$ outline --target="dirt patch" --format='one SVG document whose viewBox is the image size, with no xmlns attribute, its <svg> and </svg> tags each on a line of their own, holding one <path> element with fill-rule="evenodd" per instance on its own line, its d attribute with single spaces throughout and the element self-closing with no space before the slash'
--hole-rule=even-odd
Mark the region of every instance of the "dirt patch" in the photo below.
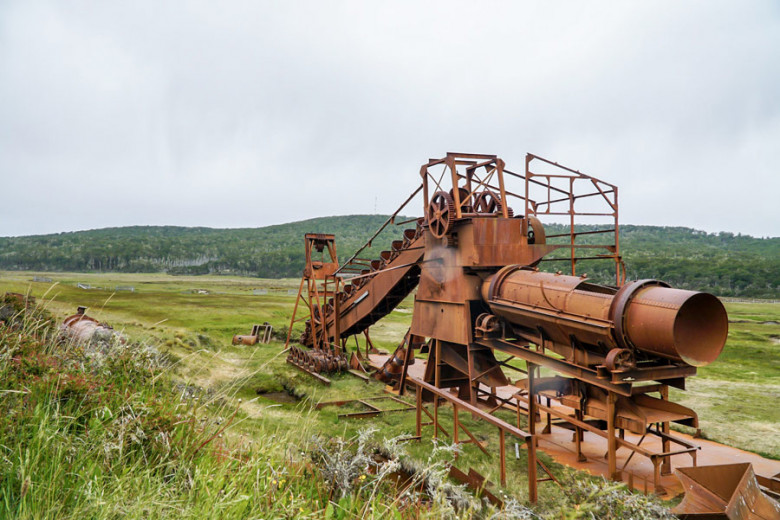
<svg viewBox="0 0 780 520">
<path fill-rule="evenodd" d="M 295 404 L 299 402 L 299 398 L 286 392 L 282 391 L 283 392 L 272 392 L 258 394 L 262 397 L 282 404 Z"/>
<path fill-rule="evenodd" d="M 780 336 L 770 336 L 770 341 L 775 344 L 780 344 Z"/>
</svg>

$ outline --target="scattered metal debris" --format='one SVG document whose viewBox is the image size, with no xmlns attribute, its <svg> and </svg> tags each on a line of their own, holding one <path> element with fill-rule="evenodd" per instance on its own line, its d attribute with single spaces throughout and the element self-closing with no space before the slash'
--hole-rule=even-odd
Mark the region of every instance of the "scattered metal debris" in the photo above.
<svg viewBox="0 0 780 520">
<path fill-rule="evenodd" d="M 268 322 L 265 322 L 261 325 L 254 324 L 252 331 L 249 335 L 233 335 L 232 344 L 236 345 L 240 344 L 245 345 L 254 345 L 258 343 L 267 344 L 270 342 L 272 336 L 273 328 Z"/>
<path fill-rule="evenodd" d="M 365 411 L 340 414 L 337 417 L 346 419 L 353 418 L 364 418 L 373 417 L 382 414 L 415 410 L 416 406 L 394 396 L 381 396 L 377 397 L 371 397 L 359 399 L 323 402 L 316 405 L 316 409 L 318 410 L 328 406 L 332 406 L 359 405 L 368 410 Z M 381 408 L 373 404 L 380 401 L 390 401 L 393 403 L 400 404 L 401 408 Z"/>
<path fill-rule="evenodd" d="M 70 316 L 65 319 L 60 329 L 63 334 L 75 342 L 82 342 L 99 341 L 106 342 L 110 341 L 115 337 L 119 337 L 119 335 L 111 326 L 106 323 L 101 322 L 85 314 L 88 307 L 82 306 L 78 306 L 76 314 Z"/>
<path fill-rule="evenodd" d="M 466 473 L 454 466 L 450 466 L 449 476 L 459 482 L 468 486 L 478 496 L 483 496 L 495 506 L 499 508 L 503 508 L 504 503 L 488 489 L 494 487 L 494 483 L 488 480 L 472 468 Z"/>
<path fill-rule="evenodd" d="M 677 468 L 675 472 L 682 482 L 685 490 L 684 500 L 672 511 L 683 520 L 708 519 L 749 520 L 780 520 L 780 504 L 762 492 L 750 463 L 739 463 L 723 465 Z"/>
</svg>

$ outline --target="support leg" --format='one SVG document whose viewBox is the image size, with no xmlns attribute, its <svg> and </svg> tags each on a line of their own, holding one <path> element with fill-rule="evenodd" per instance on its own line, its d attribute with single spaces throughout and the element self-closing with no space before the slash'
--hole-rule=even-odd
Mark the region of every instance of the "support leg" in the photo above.
<svg viewBox="0 0 780 520">
<path fill-rule="evenodd" d="M 503 429 L 499 428 L 499 432 L 500 460 L 500 480 L 502 486 L 506 486 L 506 471 L 505 448 L 505 433 Z"/>
<path fill-rule="evenodd" d="M 422 418 L 422 408 L 423 404 L 422 399 L 422 389 L 420 386 L 416 386 L 416 436 L 421 438 L 422 424 L 421 420 Z"/>
<path fill-rule="evenodd" d="M 460 427 L 459 420 L 459 413 L 458 405 L 453 403 L 453 418 L 454 422 L 453 433 L 453 443 L 457 445 L 459 442 L 459 431 Z"/>
<path fill-rule="evenodd" d="M 672 473 L 671 457 L 664 457 L 661 468 L 661 475 L 668 475 Z M 662 440 L 662 450 L 664 453 L 669 452 L 671 448 L 671 444 L 667 437 Z M 661 428 L 662 432 L 667 435 L 671 434 L 670 426 L 669 421 L 662 423 Z M 668 386 L 665 385 L 661 387 L 660 393 L 663 400 L 668 400 Z"/>
<path fill-rule="evenodd" d="M 469 389 L 469 400 L 472 405 L 476 406 L 477 395 L 476 394 L 476 388 L 478 384 L 476 381 L 476 373 L 474 365 L 474 358 L 473 349 L 475 348 L 471 343 L 467 347 L 467 354 Z"/>
<path fill-rule="evenodd" d="M 441 376 L 440 372 L 441 364 L 441 342 L 437 338 L 435 341 L 435 356 L 434 379 L 434 384 L 437 388 L 441 388 Z M 434 394 L 433 398 L 434 416 L 433 420 L 434 424 L 434 439 L 438 439 L 438 431 L 439 427 L 438 422 L 438 405 L 439 397 Z"/>
<path fill-rule="evenodd" d="M 584 431 L 581 427 L 575 426 L 574 437 L 575 437 L 577 456 L 577 462 L 586 462 L 587 459 L 582 452 L 582 444 Z M 583 421 L 584 419 L 583 413 L 579 410 L 575 410 L 575 419 L 579 421 Z"/>
<path fill-rule="evenodd" d="M 608 473 L 611 480 L 619 480 L 620 478 L 617 471 L 617 460 L 616 456 L 617 448 L 617 444 L 615 426 L 615 417 L 617 397 L 615 393 L 610 391 L 608 394 L 607 399 L 608 453 Z"/>
<path fill-rule="evenodd" d="M 537 472 L 536 449 L 536 436 L 532 436 L 527 439 L 528 463 L 529 498 L 529 502 L 534 505 L 537 501 Z"/>
<path fill-rule="evenodd" d="M 537 406 L 535 388 L 535 365 L 529 362 L 526 362 L 528 378 L 528 430 L 530 434 L 535 435 L 535 427 L 537 410 Z"/>
<path fill-rule="evenodd" d="M 291 339 L 291 335 L 296 316 L 299 303 L 302 294 L 305 278 L 302 278 L 301 281 L 296 299 L 289 328 L 284 348 L 287 349 L 289 345 Z"/>
<path fill-rule="evenodd" d="M 546 413 L 546 423 L 544 428 L 542 432 L 544 434 L 550 434 L 551 432 L 551 415 L 550 413 Z M 546 406 L 549 408 L 551 405 L 551 399 L 548 397 L 546 397 Z"/>
</svg>

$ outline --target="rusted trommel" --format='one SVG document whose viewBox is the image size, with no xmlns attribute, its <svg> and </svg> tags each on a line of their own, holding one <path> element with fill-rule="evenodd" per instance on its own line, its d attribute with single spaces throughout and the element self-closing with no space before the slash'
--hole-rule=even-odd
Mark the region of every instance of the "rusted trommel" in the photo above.
<svg viewBox="0 0 780 520">
<path fill-rule="evenodd" d="M 711 294 L 670 288 L 667 284 L 654 280 L 645 280 L 628 283 L 619 289 L 593 284 L 579 277 L 540 272 L 518 266 L 508 266 L 485 280 L 482 286 L 482 296 L 494 313 L 505 318 L 514 324 L 537 332 L 541 329 L 548 340 L 563 345 L 570 345 L 573 337 L 580 343 L 599 346 L 601 350 L 615 348 L 634 349 L 695 366 L 704 366 L 714 361 L 723 349 L 728 331 L 727 314 L 721 302 Z"/>
</svg>

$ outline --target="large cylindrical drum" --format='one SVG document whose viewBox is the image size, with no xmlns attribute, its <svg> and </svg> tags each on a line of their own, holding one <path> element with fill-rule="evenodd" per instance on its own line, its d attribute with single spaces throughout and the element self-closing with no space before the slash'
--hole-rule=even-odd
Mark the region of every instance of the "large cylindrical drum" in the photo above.
<svg viewBox="0 0 780 520">
<path fill-rule="evenodd" d="M 715 360 L 723 349 L 728 331 L 727 314 L 721 302 L 711 294 L 670 288 L 667 284 L 654 280 L 645 280 L 629 283 L 618 289 L 591 283 L 579 277 L 540 272 L 518 266 L 508 266 L 485 280 L 482 287 L 482 296 L 493 312 L 513 323 L 530 331 L 538 331 L 549 341 L 568 346 L 575 340 L 580 343 L 599 346 L 601 350 L 615 348 L 635 349 L 695 366 L 704 366 Z"/>
<path fill-rule="evenodd" d="M 613 316 L 617 339 L 624 344 L 671 359 L 678 359 L 694 366 L 704 366 L 716 360 L 725 345 L 728 329 L 727 313 L 719 299 L 708 293 L 674 289 L 652 279 L 625 285 L 616 295 Z"/>
</svg>

